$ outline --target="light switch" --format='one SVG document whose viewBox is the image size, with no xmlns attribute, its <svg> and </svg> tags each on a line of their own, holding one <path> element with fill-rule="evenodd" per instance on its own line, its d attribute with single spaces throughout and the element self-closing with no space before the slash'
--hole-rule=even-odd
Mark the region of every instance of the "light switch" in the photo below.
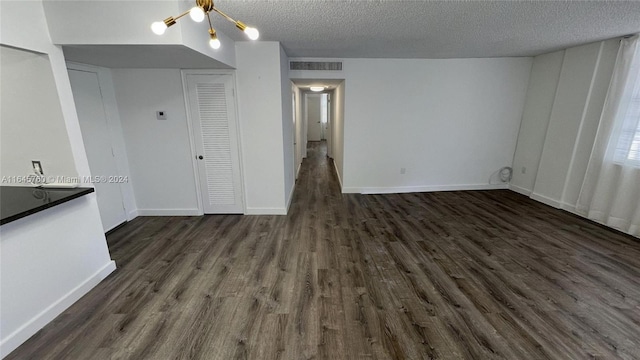
<svg viewBox="0 0 640 360">
<path fill-rule="evenodd" d="M 167 120 L 167 118 L 166 111 L 157 111 L 156 114 L 157 119 L 160 120 Z"/>
</svg>

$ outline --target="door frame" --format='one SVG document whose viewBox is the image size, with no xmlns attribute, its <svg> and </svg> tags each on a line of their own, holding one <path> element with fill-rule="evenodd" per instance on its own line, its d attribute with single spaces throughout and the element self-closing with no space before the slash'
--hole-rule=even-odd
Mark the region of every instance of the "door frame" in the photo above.
<svg viewBox="0 0 640 360">
<path fill-rule="evenodd" d="M 299 142 L 298 136 L 297 132 L 298 122 L 299 121 L 297 112 L 298 106 L 297 102 L 299 101 L 296 90 L 297 89 L 294 83 L 290 81 L 291 85 L 292 112 L 293 128 L 292 130 L 293 134 L 293 139 L 294 153 L 293 159 L 294 183 L 298 179 L 300 167 L 300 163 L 298 162 L 299 150 L 298 142 Z"/>
<path fill-rule="evenodd" d="M 236 119 L 239 167 L 240 179 L 240 191 L 242 195 L 242 206 L 243 214 L 247 213 L 246 204 L 246 197 L 244 175 L 242 138 L 243 138 L 238 109 L 237 94 L 237 82 L 235 70 L 219 70 L 197 69 L 181 69 L 181 74 L 184 102 L 189 138 L 192 168 L 194 177 L 198 210 L 198 215 L 204 215 L 204 207 L 202 199 L 202 191 L 200 181 L 200 174 L 198 164 L 193 121 L 189 105 L 189 98 L 187 80 L 187 75 L 230 75 L 233 86 L 232 92 L 233 96 L 232 100 Z"/>
<path fill-rule="evenodd" d="M 301 126 L 302 156 L 304 160 L 308 156 L 307 151 L 308 140 L 307 139 L 307 121 L 308 123 L 307 116 L 307 101 L 306 92 L 301 91 L 301 119 L 302 123 Z"/>
<path fill-rule="evenodd" d="M 325 136 L 327 144 L 327 156 L 333 160 L 333 153 L 332 149 L 333 143 L 333 128 L 332 124 L 333 120 L 333 115 L 332 98 L 333 90 L 323 92 L 327 95 L 327 117 L 326 132 Z"/>
<path fill-rule="evenodd" d="M 308 108 L 309 98 L 317 98 L 320 104 L 319 108 L 322 113 L 322 96 L 327 93 L 323 92 L 305 92 L 305 107 L 304 111 L 305 121 L 305 143 L 308 143 L 309 119 L 309 113 Z M 320 141 L 322 141 L 325 133 L 324 125 L 322 122 L 322 117 L 320 113 L 319 117 L 320 119 L 318 128 L 320 132 Z M 312 140 L 315 141 L 317 140 Z"/>
<path fill-rule="evenodd" d="M 126 221 L 130 221 L 134 219 L 138 216 L 138 212 L 135 200 L 132 179 L 129 168 L 128 157 L 125 151 L 126 145 L 124 139 L 124 134 L 116 100 L 114 87 L 111 75 L 110 69 L 102 67 L 69 61 L 65 61 L 67 72 L 70 70 L 94 73 L 97 75 L 99 89 L 101 93 L 102 103 L 106 119 L 108 131 L 107 135 L 112 149 L 115 165 L 119 176 L 126 176 L 129 181 L 119 183 L 120 190 Z M 76 110 L 75 99 L 74 101 L 74 111 Z M 86 154 L 84 147 L 84 137 L 83 140 L 83 150 Z"/>
</svg>

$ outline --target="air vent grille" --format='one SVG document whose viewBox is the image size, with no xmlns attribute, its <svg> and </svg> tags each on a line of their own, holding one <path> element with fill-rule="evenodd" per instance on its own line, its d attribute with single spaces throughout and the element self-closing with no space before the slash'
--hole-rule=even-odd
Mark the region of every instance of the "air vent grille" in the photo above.
<svg viewBox="0 0 640 360">
<path fill-rule="evenodd" d="M 342 71 L 342 62 L 322 62 L 300 61 L 290 61 L 290 70 L 309 70 L 330 71 Z"/>
</svg>

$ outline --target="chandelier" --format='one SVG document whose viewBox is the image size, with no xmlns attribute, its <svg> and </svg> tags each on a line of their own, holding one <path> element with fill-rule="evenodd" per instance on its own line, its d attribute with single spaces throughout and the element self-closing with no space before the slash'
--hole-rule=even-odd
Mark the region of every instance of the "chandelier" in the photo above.
<svg viewBox="0 0 640 360">
<path fill-rule="evenodd" d="M 177 20 L 188 14 L 195 22 L 202 22 L 206 17 L 208 21 L 210 38 L 209 45 L 214 49 L 219 49 L 221 45 L 215 30 L 212 25 L 209 13 L 213 11 L 217 13 L 229 21 L 234 23 L 237 28 L 245 33 L 250 40 L 257 40 L 259 36 L 259 32 L 256 28 L 250 27 L 240 21 L 235 20 L 215 7 L 213 0 L 196 0 L 196 6 L 185 12 L 175 17 L 169 17 L 162 21 L 155 22 L 150 26 L 153 32 L 158 35 L 163 35 L 167 28 L 175 24 Z"/>
</svg>

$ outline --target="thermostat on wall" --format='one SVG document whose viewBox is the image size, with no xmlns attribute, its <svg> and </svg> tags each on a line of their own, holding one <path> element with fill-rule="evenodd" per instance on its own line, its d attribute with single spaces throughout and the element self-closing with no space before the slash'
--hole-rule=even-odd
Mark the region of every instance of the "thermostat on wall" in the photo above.
<svg viewBox="0 0 640 360">
<path fill-rule="evenodd" d="M 156 114 L 157 119 L 160 120 L 167 120 L 166 111 L 157 111 Z"/>
</svg>

